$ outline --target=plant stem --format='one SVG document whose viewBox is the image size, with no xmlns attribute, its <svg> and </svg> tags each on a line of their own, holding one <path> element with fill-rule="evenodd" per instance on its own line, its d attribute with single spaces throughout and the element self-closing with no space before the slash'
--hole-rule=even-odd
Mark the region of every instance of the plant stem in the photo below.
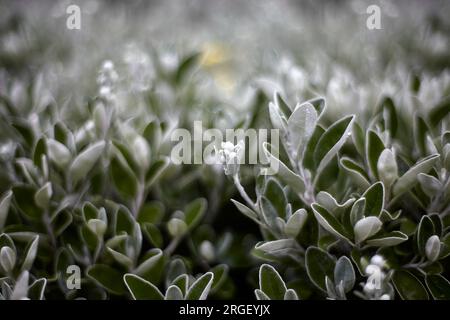
<svg viewBox="0 0 450 320">
<path fill-rule="evenodd" d="M 241 196 L 253 210 L 257 211 L 256 203 L 254 203 L 248 195 L 245 190 L 241 184 L 239 180 L 238 174 L 235 174 L 233 177 L 233 181 Z"/>
</svg>

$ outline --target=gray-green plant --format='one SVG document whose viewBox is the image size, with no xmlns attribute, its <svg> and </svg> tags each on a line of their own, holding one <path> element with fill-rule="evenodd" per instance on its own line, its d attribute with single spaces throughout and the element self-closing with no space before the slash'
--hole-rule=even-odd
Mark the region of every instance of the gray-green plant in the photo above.
<svg viewBox="0 0 450 320">
<path fill-rule="evenodd" d="M 429 5 L 385 1 L 382 30 L 372 31 L 365 28 L 362 2 L 342 2 L 338 5 L 312 2 L 247 1 L 238 5 L 213 1 L 188 6 L 177 1 L 128 2 L 79 2 L 83 13 L 81 30 L 65 30 L 65 2 L 0 3 L 0 197 L 0 299 L 221 299 L 254 297 L 258 299 L 450 299 L 449 267 L 450 185 L 450 72 L 448 4 L 434 1 Z M 169 161 L 172 131 L 179 128 L 194 131 L 193 121 L 202 121 L 204 128 L 273 129 L 280 130 L 279 153 L 274 140 L 261 146 L 268 161 L 280 169 L 272 176 L 266 166 L 230 165 L 224 167 L 203 165 L 175 165 Z M 80 280 L 75 280 L 72 267 L 80 268 Z M 223 142 L 229 150 L 237 141 Z M 202 16 L 201 24 L 191 18 Z"/>
</svg>

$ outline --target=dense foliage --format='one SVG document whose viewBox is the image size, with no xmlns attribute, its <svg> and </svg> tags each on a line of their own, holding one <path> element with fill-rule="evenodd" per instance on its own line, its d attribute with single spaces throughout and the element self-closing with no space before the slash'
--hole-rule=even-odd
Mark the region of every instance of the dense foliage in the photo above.
<svg viewBox="0 0 450 320">
<path fill-rule="evenodd" d="M 222 299 L 239 298 L 280 299 L 450 299 L 450 41 L 449 4 L 436 1 L 427 3 L 383 2 L 383 30 L 366 29 L 366 2 L 325 3 L 288 1 L 246 2 L 195 1 L 182 5 L 175 1 L 128 1 L 128 6 L 114 2 L 78 1 L 83 13 L 81 30 L 66 29 L 66 2 L 14 3 L 0 1 L 0 281 L 0 299 Z M 173 130 L 183 128 L 193 132 L 196 119 L 206 128 L 278 129 L 280 133 L 279 153 L 268 142 L 260 145 L 267 160 L 280 169 L 275 175 L 266 175 L 259 165 L 226 166 L 201 164 L 175 165 L 171 158 Z M 236 151 L 235 142 L 228 142 L 219 153 L 226 156 Z"/>
</svg>

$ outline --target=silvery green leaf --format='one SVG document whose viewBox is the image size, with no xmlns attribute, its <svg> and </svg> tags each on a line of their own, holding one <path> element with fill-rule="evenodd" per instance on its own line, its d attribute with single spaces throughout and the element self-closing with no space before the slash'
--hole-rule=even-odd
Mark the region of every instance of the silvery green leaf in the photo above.
<svg viewBox="0 0 450 320">
<path fill-rule="evenodd" d="M 435 154 L 427 157 L 423 159 L 417 163 L 412 167 L 404 174 L 400 177 L 398 179 L 393 188 L 393 194 L 397 197 L 401 195 L 406 192 L 414 186 L 417 181 L 417 177 L 419 173 L 428 173 L 434 165 L 437 160 L 440 156 L 439 154 Z"/>
<path fill-rule="evenodd" d="M 366 159 L 373 177 L 377 179 L 379 178 L 377 167 L 378 160 L 381 154 L 385 149 L 384 143 L 375 131 L 369 129 L 366 136 Z"/>
<path fill-rule="evenodd" d="M 206 211 L 207 207 L 207 200 L 203 198 L 199 198 L 194 200 L 187 205 L 186 206 L 184 210 L 185 216 L 185 221 L 188 228 L 189 231 L 193 228 L 200 222 L 204 215 Z"/>
<path fill-rule="evenodd" d="M 345 256 L 343 256 L 338 259 L 334 271 L 334 282 L 343 284 L 343 288 L 346 293 L 353 289 L 355 282 L 355 274 L 354 269 L 350 260 Z"/>
<path fill-rule="evenodd" d="M 365 133 L 358 122 L 355 121 L 352 127 L 352 139 L 356 149 L 359 154 L 364 157 L 365 155 Z"/>
<path fill-rule="evenodd" d="M 344 285 L 343 281 L 340 281 L 336 286 L 336 291 L 337 299 L 342 300 L 346 300 L 346 296 L 345 292 Z"/>
<path fill-rule="evenodd" d="M 443 157 L 444 155 L 443 164 L 447 171 L 450 171 L 450 143 L 447 143 L 443 148 L 442 153 Z"/>
<path fill-rule="evenodd" d="M 109 125 L 109 121 L 108 116 L 106 112 L 105 107 L 103 103 L 97 103 L 97 104 L 94 109 L 93 113 L 93 117 L 95 125 L 97 132 L 100 136 L 103 136 L 106 132 L 107 129 Z"/>
<path fill-rule="evenodd" d="M 45 290 L 47 283 L 48 280 L 45 278 L 41 278 L 36 280 L 29 286 L 28 293 L 28 295 L 31 300 L 44 300 L 44 296 Z"/>
<path fill-rule="evenodd" d="M 370 185 L 369 178 L 366 173 L 364 169 L 358 164 L 352 160 L 346 157 L 342 157 L 340 161 L 341 166 L 348 172 L 356 184 L 362 189 L 367 189 Z"/>
<path fill-rule="evenodd" d="M 264 190 L 264 195 L 270 202 L 276 211 L 279 217 L 285 219 L 287 202 L 287 198 L 285 193 L 282 187 L 278 181 L 272 177 L 268 177 Z"/>
<path fill-rule="evenodd" d="M 1 288 L 1 293 L 4 299 L 0 299 L 1 300 L 9 300 L 11 299 L 12 291 L 13 291 L 11 287 L 6 281 L 2 281 Z"/>
<path fill-rule="evenodd" d="M 305 103 L 297 105 L 295 109 L 291 115 L 288 120 L 288 127 L 290 143 L 292 150 L 293 148 L 294 158 L 302 159 L 303 153 L 310 138 L 315 128 L 317 119 L 317 113 L 314 107 L 309 103 Z"/>
<path fill-rule="evenodd" d="M 227 278 L 229 273 L 229 266 L 225 264 L 219 264 L 212 268 L 211 271 L 214 275 L 214 279 L 213 282 L 211 289 L 211 293 L 214 293 L 220 290 L 223 284 L 225 284 Z"/>
<path fill-rule="evenodd" d="M 13 269 L 15 265 L 16 261 L 16 253 L 11 247 L 7 246 L 3 246 L 0 251 L 0 266 L 4 273 L 10 273 Z"/>
<path fill-rule="evenodd" d="M 397 220 L 401 215 L 402 211 L 401 209 L 393 213 L 388 212 L 388 211 L 383 209 L 379 217 L 382 222 L 385 222 Z"/>
<path fill-rule="evenodd" d="M 387 187 L 391 186 L 394 181 L 398 178 L 398 169 L 395 157 L 393 152 L 389 149 L 384 149 L 380 155 L 378 159 L 377 166 L 377 171 L 380 179 L 384 184 Z"/>
<path fill-rule="evenodd" d="M 316 175 L 315 180 L 316 182 L 321 172 L 325 169 L 326 165 L 330 162 L 344 144 L 351 132 L 352 125 L 355 116 L 351 116 L 345 117 L 337 121 L 328 128 L 325 132 L 320 138 L 315 148 L 314 153 L 314 160 L 318 165 L 316 171 Z"/>
<path fill-rule="evenodd" d="M 124 283 L 120 280 L 122 277 L 122 272 L 108 265 L 102 264 L 96 264 L 88 267 L 86 272 L 87 276 L 91 279 L 96 283 L 107 290 L 107 291 L 117 295 L 121 295 L 125 293 L 126 289 Z M 138 276 L 133 275 L 134 277 Z"/>
<path fill-rule="evenodd" d="M 276 105 L 271 102 L 269 104 L 269 114 L 271 122 L 274 128 L 279 130 L 282 132 L 286 132 L 287 130 L 287 121 L 281 115 L 279 110 L 276 106 Z"/>
<path fill-rule="evenodd" d="M 429 298 L 428 294 L 424 286 L 418 278 L 409 271 L 401 270 L 396 270 L 392 278 L 393 283 L 396 289 L 400 296 L 404 300 L 428 300 Z"/>
<path fill-rule="evenodd" d="M 44 156 L 45 158 L 45 154 L 47 154 L 46 138 L 44 136 L 40 138 L 36 144 L 33 151 L 33 160 L 34 164 L 38 167 L 42 167 L 43 165 L 42 160 Z"/>
<path fill-rule="evenodd" d="M 289 118 L 290 117 L 292 112 L 291 108 L 283 99 L 278 91 L 275 91 L 274 93 L 273 100 L 275 104 L 276 107 L 280 110 L 282 114 L 285 118 Z"/>
<path fill-rule="evenodd" d="M 21 271 L 30 270 L 33 264 L 37 254 L 39 242 L 39 237 L 40 236 L 36 235 L 33 240 L 29 243 L 25 251 L 26 252 L 24 260 L 22 264 Z"/>
<path fill-rule="evenodd" d="M 151 244 L 157 248 L 161 248 L 163 245 L 163 238 L 161 233 L 158 227 L 151 223 L 147 223 L 147 222 L 142 224 L 142 231 L 147 238 Z"/>
<path fill-rule="evenodd" d="M 361 198 L 354 202 L 354 203 L 351 209 L 350 216 L 350 221 L 353 226 L 360 220 L 364 217 L 366 200 L 364 197 L 361 197 Z"/>
<path fill-rule="evenodd" d="M 52 186 L 51 182 L 48 182 L 38 190 L 36 192 L 34 196 L 34 200 L 37 206 L 43 209 L 47 208 L 53 193 Z"/>
<path fill-rule="evenodd" d="M 162 159 L 157 160 L 153 163 L 151 165 L 148 171 L 147 172 L 145 179 L 145 184 L 146 188 L 150 188 L 161 176 L 165 171 L 169 165 L 170 161 L 171 160 L 167 157 L 160 158 Z"/>
<path fill-rule="evenodd" d="M 158 150 L 160 145 L 162 141 L 162 132 L 160 123 L 157 119 L 147 124 L 145 128 L 143 133 L 143 137 L 147 140 L 149 145 L 151 146 L 152 150 Z"/>
<path fill-rule="evenodd" d="M 63 144 L 57 141 L 52 139 L 48 139 L 47 142 L 48 153 L 49 159 L 59 167 L 62 169 L 66 168 L 67 166 L 70 162 L 72 158 L 72 155 L 69 149 Z"/>
<path fill-rule="evenodd" d="M 302 178 L 291 170 L 281 161 L 272 154 L 267 148 L 271 145 L 264 141 L 263 146 L 264 152 L 270 163 L 270 168 L 278 168 L 278 172 L 275 173 L 280 177 L 281 180 L 292 188 L 295 193 L 302 194 L 305 190 L 305 184 Z"/>
<path fill-rule="evenodd" d="M 36 205 L 33 200 L 36 190 L 32 185 L 24 184 L 22 185 L 18 185 L 12 188 L 12 189 L 17 206 L 26 217 L 30 219 L 36 220 L 41 219 L 44 211 L 38 207 Z"/>
<path fill-rule="evenodd" d="M 257 299 L 258 300 L 270 300 L 270 299 L 263 291 L 259 289 L 255 289 L 254 292 Z"/>
<path fill-rule="evenodd" d="M 16 162 L 29 185 L 34 185 L 38 184 L 39 177 L 38 169 L 30 159 L 22 158 L 20 158 L 16 160 Z"/>
<path fill-rule="evenodd" d="M 260 222 L 257 215 L 254 211 L 243 204 L 233 199 L 231 199 L 231 200 L 238 210 L 246 216 L 254 221 L 259 224 L 260 224 Z"/>
<path fill-rule="evenodd" d="M 186 274 L 182 274 L 178 276 L 172 281 L 172 284 L 178 286 L 184 295 L 186 294 L 188 290 L 189 280 L 189 276 Z"/>
<path fill-rule="evenodd" d="M 6 220 L 7 219 L 10 207 L 11 200 L 12 198 L 13 193 L 10 189 L 10 191 L 8 191 L 4 194 L 2 196 L 0 199 L 0 230 L 3 230 Z"/>
<path fill-rule="evenodd" d="M 357 244 L 374 235 L 381 229 L 382 223 L 379 219 L 379 218 L 374 216 L 370 216 L 360 220 L 355 224 L 354 229 L 355 237 L 355 241 Z"/>
<path fill-rule="evenodd" d="M 279 239 L 281 240 L 276 240 L 264 242 L 259 244 L 255 245 L 255 249 L 274 256 L 285 256 L 289 255 L 294 252 L 298 251 L 298 245 L 296 241 L 292 239 Z"/>
<path fill-rule="evenodd" d="M 124 254 L 117 251 L 109 247 L 106 247 L 106 249 L 117 262 L 122 265 L 129 269 L 132 267 L 133 263 L 133 262 L 129 257 Z"/>
<path fill-rule="evenodd" d="M 288 289 L 288 291 L 287 289 L 284 295 L 284 299 L 282 300 L 299 300 L 299 298 L 296 292 L 292 289 Z"/>
<path fill-rule="evenodd" d="M 107 224 L 102 220 L 98 219 L 90 219 L 87 223 L 89 229 L 93 232 L 99 237 L 102 238 L 105 233 L 107 228 Z"/>
<path fill-rule="evenodd" d="M 325 282 L 327 276 L 331 279 L 334 275 L 334 270 L 336 262 L 334 257 L 324 250 L 317 247 L 310 246 L 307 250 L 305 256 L 305 264 L 308 275 L 312 283 L 320 289 L 325 292 L 327 291 Z"/>
<path fill-rule="evenodd" d="M 121 151 L 116 150 L 114 157 L 111 159 L 110 168 L 112 179 L 116 188 L 119 192 L 124 198 L 134 198 L 136 195 L 139 187 L 139 183 L 137 178 L 135 174 L 128 164 L 127 162 L 120 152 Z"/>
<path fill-rule="evenodd" d="M 260 200 L 260 209 L 262 216 L 263 220 L 270 228 L 274 230 L 278 230 L 276 219 L 278 218 L 278 213 L 276 209 L 272 203 L 264 196 L 262 196 Z"/>
<path fill-rule="evenodd" d="M 379 217 L 380 214 L 384 206 L 385 196 L 385 190 L 384 186 L 382 182 L 376 182 L 364 192 L 363 196 L 366 200 L 365 209 L 365 214 L 372 216 Z"/>
<path fill-rule="evenodd" d="M 339 204 L 335 198 L 329 193 L 325 191 L 320 191 L 316 196 L 316 202 L 330 212 L 336 215 L 337 214 L 343 209 L 347 208 L 353 204 L 354 200 L 353 198 L 348 199 L 348 200 L 341 204 Z"/>
<path fill-rule="evenodd" d="M 446 97 L 440 101 L 438 105 L 437 105 L 430 111 L 429 116 L 429 120 L 432 126 L 436 126 L 441 120 L 445 119 L 445 118 L 450 111 L 450 98 Z"/>
<path fill-rule="evenodd" d="M 166 280 L 166 287 L 170 285 L 174 279 L 183 274 L 186 274 L 186 267 L 182 259 L 178 258 L 176 258 L 170 262 L 167 269 Z"/>
<path fill-rule="evenodd" d="M 214 274 L 211 272 L 207 272 L 196 280 L 190 287 L 187 293 L 186 294 L 186 300 L 206 300 L 207 297 L 211 288 L 214 278 Z"/>
<path fill-rule="evenodd" d="M 335 285 L 331 279 L 327 276 L 325 278 L 325 282 L 326 290 L 328 297 L 329 298 L 334 300 L 337 299 L 337 295 Z"/>
<path fill-rule="evenodd" d="M 127 288 L 131 295 L 134 300 L 163 300 L 164 296 L 157 287 L 150 282 L 138 276 L 133 274 L 128 273 L 123 276 L 123 280 Z"/>
<path fill-rule="evenodd" d="M 440 275 L 426 275 L 425 280 L 426 284 L 432 295 L 434 299 L 439 300 L 450 300 L 450 283 L 447 279 Z"/>
<path fill-rule="evenodd" d="M 433 222 L 429 216 L 424 215 L 421 219 L 419 224 L 417 228 L 417 243 L 418 249 L 420 254 L 425 257 L 426 255 L 426 244 L 429 238 L 437 233 L 436 232 Z"/>
<path fill-rule="evenodd" d="M 389 97 L 385 97 L 383 101 L 382 100 L 383 114 L 383 120 L 384 118 L 385 127 L 390 133 L 392 137 L 395 137 L 397 132 L 398 124 L 398 119 L 395 105 L 393 100 Z"/>
<path fill-rule="evenodd" d="M 427 134 L 426 137 L 426 153 L 429 154 L 437 154 L 438 152 L 438 151 L 434 142 L 430 135 Z"/>
<path fill-rule="evenodd" d="M 14 289 L 10 298 L 12 300 L 20 300 L 28 297 L 28 289 L 29 275 L 28 271 L 23 271 L 18 278 L 14 286 Z"/>
<path fill-rule="evenodd" d="M 319 118 L 322 116 L 327 108 L 326 102 L 325 98 L 321 97 L 316 97 L 305 101 L 311 104 L 315 108 Z"/>
<path fill-rule="evenodd" d="M 147 259 L 138 266 L 134 272 L 136 275 L 143 276 L 152 270 L 153 267 L 157 265 L 159 261 L 163 258 L 163 251 L 157 248 L 153 250 L 155 250 L 155 254 L 149 258 Z"/>
<path fill-rule="evenodd" d="M 439 256 L 441 245 L 439 237 L 436 235 L 432 235 L 434 236 L 429 237 L 426 243 L 425 248 L 426 257 L 427 257 L 429 261 L 433 262 L 437 260 Z"/>
<path fill-rule="evenodd" d="M 277 271 L 272 266 L 267 264 L 263 264 L 260 268 L 259 273 L 259 280 L 260 290 L 264 292 L 271 300 L 283 300 L 286 292 L 287 288 L 283 280 Z"/>
<path fill-rule="evenodd" d="M 443 191 L 443 186 L 441 182 L 436 178 L 430 175 L 424 173 L 420 173 L 417 177 L 423 191 L 430 197 L 436 196 L 442 189 Z"/>
<path fill-rule="evenodd" d="M 297 210 L 288 220 L 284 229 L 285 234 L 290 237 L 294 238 L 299 234 L 305 223 L 308 215 L 306 210 L 302 208 L 302 209 Z"/>
<path fill-rule="evenodd" d="M 100 157 L 105 147 L 105 141 L 99 141 L 89 146 L 74 159 L 69 169 L 69 175 L 73 183 L 75 184 L 86 176 L 87 173 L 89 172 Z"/>
<path fill-rule="evenodd" d="M 179 287 L 174 285 L 172 285 L 168 287 L 165 295 L 165 300 L 182 300 L 184 299 L 183 294 Z"/>
<path fill-rule="evenodd" d="M 395 246 L 407 240 L 408 240 L 408 236 L 403 233 L 399 231 L 392 231 L 392 232 L 378 236 L 375 238 L 370 239 L 366 241 L 367 245 L 378 247 L 382 247 Z"/>
<path fill-rule="evenodd" d="M 338 237 L 350 241 L 350 234 L 345 230 L 343 225 L 338 221 L 336 217 L 335 217 L 324 208 L 317 203 L 313 203 L 311 207 L 313 209 L 314 215 L 319 223 L 324 229 Z"/>
</svg>

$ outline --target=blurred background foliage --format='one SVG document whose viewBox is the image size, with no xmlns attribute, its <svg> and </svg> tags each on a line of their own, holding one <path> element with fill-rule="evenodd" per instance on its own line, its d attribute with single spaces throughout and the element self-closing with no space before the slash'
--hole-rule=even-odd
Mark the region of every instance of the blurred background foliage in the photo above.
<svg viewBox="0 0 450 320">
<path fill-rule="evenodd" d="M 175 127 L 193 130 L 193 121 L 201 120 L 205 128 L 266 128 L 271 126 L 267 106 L 277 90 L 290 105 L 320 96 L 325 98 L 328 107 L 320 122 L 327 126 L 346 115 L 355 113 L 362 129 L 370 126 L 384 97 L 391 96 L 406 124 L 413 119 L 406 115 L 425 114 L 450 93 L 450 29 L 448 1 L 200 1 L 62 1 L 0 1 L 0 166 L 0 192 L 4 206 L 9 200 L 7 219 L 1 229 L 5 239 L 0 245 L 13 248 L 14 256 L 25 255 L 39 235 L 38 255 L 23 267 L 19 267 L 19 260 L 1 274 L 9 289 L 3 289 L 3 296 L 41 298 L 33 292 L 46 280 L 45 298 L 103 298 L 129 295 L 124 286 L 112 287 L 110 279 L 99 279 L 98 274 L 112 272 L 111 277 L 134 273 L 166 289 L 178 275 L 206 273 L 214 267 L 226 269 L 224 278 L 211 292 L 213 298 L 250 298 L 258 284 L 258 270 L 261 260 L 249 254 L 261 236 L 257 226 L 238 212 L 230 200 L 238 194 L 220 167 L 203 165 L 174 166 L 167 161 L 171 149 L 170 134 Z M 64 267 L 70 262 L 82 265 L 82 291 L 71 291 L 64 287 Z M 375 3 L 381 7 L 381 30 L 366 29 L 367 5 Z M 71 3 L 81 7 L 81 30 L 66 29 L 67 8 Z M 25 270 L 30 272 L 29 295 L 12 295 L 15 286 L 23 281 Z M 254 168 L 245 166 L 241 173 L 242 184 L 251 189 L 255 188 Z M 415 153 L 415 142 L 407 139 L 405 130 L 404 147 L 414 163 L 425 154 Z M 87 171 L 75 168 L 89 150 L 96 158 Z M 191 208 L 200 219 L 186 221 Z M 138 266 L 155 257 L 143 272 Z M 120 227 L 119 216 L 129 222 Z M 348 155 L 356 153 L 346 145 Z"/>
</svg>

